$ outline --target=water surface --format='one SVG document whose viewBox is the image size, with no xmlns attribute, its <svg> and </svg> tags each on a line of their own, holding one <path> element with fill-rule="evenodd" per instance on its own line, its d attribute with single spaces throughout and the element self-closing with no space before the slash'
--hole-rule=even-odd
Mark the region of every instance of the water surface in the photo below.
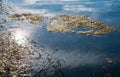
<svg viewBox="0 0 120 77">
<path fill-rule="evenodd" d="M 57 56 L 61 58 L 65 59 L 66 63 L 64 64 L 63 65 L 63 70 L 65 73 L 66 77 L 120 77 L 120 59 L 119 61 L 120 55 L 120 30 L 120 21 L 120 0 L 74 0 L 47 0 L 29 0 L 31 1 L 26 0 L 20 1 L 22 0 L 13 0 L 8 2 L 14 5 L 11 6 L 17 6 L 15 8 L 17 12 L 21 12 L 27 10 L 34 13 L 42 12 L 44 14 L 51 17 L 52 16 L 62 14 L 73 14 L 84 15 L 88 15 L 95 20 L 103 22 L 117 29 L 117 32 L 108 34 L 100 37 L 90 36 L 83 35 L 79 35 L 72 33 L 54 33 L 48 32 L 46 28 L 41 28 L 39 24 L 29 29 L 28 28 L 26 29 L 32 33 L 28 34 L 30 35 L 31 39 L 35 40 L 38 44 L 43 45 L 45 46 L 46 50 L 50 52 L 55 49 L 57 49 L 59 50 Z M 112 60 L 112 63 L 110 63 L 109 64 L 108 59 Z M 47 22 L 42 25 L 49 25 Z"/>
</svg>

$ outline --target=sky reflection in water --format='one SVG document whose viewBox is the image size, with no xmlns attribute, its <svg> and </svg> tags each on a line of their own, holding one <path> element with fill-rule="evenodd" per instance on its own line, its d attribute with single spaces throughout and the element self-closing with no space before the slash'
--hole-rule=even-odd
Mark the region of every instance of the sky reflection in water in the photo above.
<svg viewBox="0 0 120 77">
<path fill-rule="evenodd" d="M 119 6 L 120 0 L 99 0 L 101 1 L 94 0 L 90 1 L 90 0 L 45 0 L 10 0 L 12 1 L 6 0 L 7 1 L 12 5 L 16 12 L 20 13 L 24 12 L 39 13 L 43 14 L 46 16 L 53 16 L 59 14 L 71 14 L 88 15 L 98 21 L 100 21 L 108 24 L 112 27 L 114 27 L 119 31 L 115 33 L 111 33 L 101 37 L 87 36 L 83 35 L 79 35 L 71 33 L 54 33 L 46 32 L 48 31 L 44 28 L 41 28 L 40 25 L 35 26 L 31 28 L 24 28 L 28 31 L 30 31 L 30 37 L 36 41 L 40 44 L 45 46 L 46 48 L 46 50 L 51 51 L 55 49 L 59 49 L 58 54 L 55 55 L 64 59 L 65 59 L 66 63 L 63 65 L 65 69 L 64 71 L 66 75 L 66 77 L 120 77 L 120 63 L 119 59 L 120 49 L 120 40 L 119 42 L 120 36 L 120 31 L 119 33 L 120 25 L 119 27 L 120 21 L 119 23 L 120 17 L 120 4 Z M 112 59 L 112 63 L 108 63 L 110 62 L 105 59 L 109 58 Z M 47 22 L 42 25 L 45 25 L 46 27 Z M 32 27 L 29 25 L 25 26 L 28 27 Z"/>
</svg>

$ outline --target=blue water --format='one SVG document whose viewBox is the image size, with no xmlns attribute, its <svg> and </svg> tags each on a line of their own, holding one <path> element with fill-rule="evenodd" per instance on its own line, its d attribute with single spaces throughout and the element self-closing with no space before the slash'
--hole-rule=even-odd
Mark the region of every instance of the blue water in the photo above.
<svg viewBox="0 0 120 77">
<path fill-rule="evenodd" d="M 91 36 L 79 35 L 72 33 L 52 33 L 47 31 L 46 28 L 35 28 L 33 32 L 31 34 L 31 38 L 41 45 L 44 45 L 48 51 L 53 51 L 51 50 L 57 49 L 59 50 L 60 56 L 58 56 L 64 59 L 65 59 L 66 63 L 63 68 L 64 74 L 65 72 L 66 77 L 120 77 L 120 59 L 119 61 L 120 55 L 120 0 L 79 0 L 73 1 L 67 0 L 69 1 L 57 0 L 59 1 L 54 0 L 48 1 L 50 0 L 44 1 L 45 0 L 36 1 L 36 3 L 32 4 L 21 5 L 24 3 L 24 0 L 22 1 L 18 0 L 14 0 L 10 2 L 12 3 L 16 3 L 20 6 L 19 7 L 27 9 L 38 10 L 44 9 L 48 11 L 48 15 L 50 13 L 56 14 L 54 15 L 63 14 L 73 14 L 84 15 L 88 15 L 92 18 L 98 21 L 100 21 L 110 25 L 112 27 L 116 28 L 117 30 L 117 32 L 107 34 L 103 36 L 99 37 Z M 106 62 L 106 58 L 108 58 L 112 59 L 113 62 L 111 63 Z"/>
</svg>

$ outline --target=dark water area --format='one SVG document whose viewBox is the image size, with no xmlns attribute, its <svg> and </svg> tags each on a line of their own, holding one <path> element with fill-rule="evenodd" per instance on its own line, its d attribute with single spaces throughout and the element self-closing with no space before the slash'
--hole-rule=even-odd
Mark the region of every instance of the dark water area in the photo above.
<svg viewBox="0 0 120 77">
<path fill-rule="evenodd" d="M 119 72 L 120 73 L 119 69 L 120 69 L 119 65 L 117 66 L 113 66 L 109 65 L 111 66 L 107 66 L 103 67 L 105 66 L 102 67 L 98 66 L 100 67 L 96 66 L 91 66 L 93 67 L 89 66 L 85 66 L 77 68 L 71 69 L 67 69 L 64 71 L 66 76 L 67 77 L 119 77 L 120 76 Z"/>
<path fill-rule="evenodd" d="M 45 48 L 49 51 L 53 51 L 51 50 L 57 49 L 59 50 L 58 55 L 65 60 L 65 64 L 63 64 L 63 73 L 64 71 L 66 77 L 120 77 L 120 59 L 119 61 L 120 55 L 120 0 L 75 0 L 57 0 L 59 1 L 53 0 L 52 1 L 46 0 L 38 0 L 33 4 L 22 5 L 23 2 L 19 0 L 14 0 L 10 2 L 17 3 L 19 3 L 20 1 L 19 7 L 26 9 L 35 10 L 45 10 L 49 13 L 46 14 L 52 14 L 56 15 L 63 14 L 70 14 L 87 15 L 97 21 L 103 22 L 109 25 L 112 27 L 117 29 L 117 32 L 111 33 L 98 37 L 94 36 L 78 35 L 74 33 L 62 33 L 48 32 L 46 28 L 39 28 L 39 25 L 32 30 L 31 37 L 34 40 L 39 44 L 45 46 Z M 43 26 L 49 25 L 46 21 L 43 25 L 45 25 Z"/>
<path fill-rule="evenodd" d="M 67 65 L 67 63 L 71 63 L 70 66 L 65 67 L 64 70 L 66 77 L 120 77 L 120 59 L 119 61 L 120 55 L 120 32 L 120 21 L 120 4 L 119 6 L 120 1 L 116 0 L 105 0 L 99 1 L 95 0 L 89 1 L 79 1 L 75 3 L 75 4 L 71 2 L 64 4 L 44 4 L 40 6 L 39 5 L 31 6 L 34 9 L 38 9 L 42 8 L 50 10 L 52 12 L 59 14 L 71 14 L 88 15 L 98 21 L 100 21 L 110 25 L 112 27 L 116 28 L 117 30 L 117 32 L 108 34 L 100 37 L 88 36 L 83 35 L 79 35 L 72 33 L 52 33 L 48 32 L 44 29 L 38 30 L 34 33 L 39 35 L 36 38 L 34 34 L 33 36 L 35 40 L 36 40 L 47 47 L 51 49 L 58 49 L 62 52 L 63 52 L 64 57 L 62 56 L 64 58 L 66 62 Z M 112 64 L 107 62 L 106 63 L 106 58 L 111 58 L 113 62 Z M 81 53 L 82 59 L 79 55 L 76 55 Z M 69 56 L 69 58 L 65 58 L 65 56 Z M 100 57 L 96 59 L 93 59 L 97 57 Z M 91 61 L 89 63 L 89 60 L 93 60 Z M 77 53 L 78 54 L 73 54 L 75 53 L 73 52 Z M 72 59 L 70 60 L 68 61 L 68 59 Z M 77 66 L 74 65 L 78 64 L 77 65 Z M 64 6 L 64 11 L 63 9 Z M 80 61 L 83 60 L 85 61 Z M 81 66 L 84 65 L 86 66 Z M 73 69 L 72 67 L 73 65 Z"/>
</svg>

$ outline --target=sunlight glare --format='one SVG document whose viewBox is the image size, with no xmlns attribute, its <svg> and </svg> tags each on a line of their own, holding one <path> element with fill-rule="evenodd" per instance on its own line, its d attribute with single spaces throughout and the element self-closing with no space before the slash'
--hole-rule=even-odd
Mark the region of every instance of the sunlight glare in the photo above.
<svg viewBox="0 0 120 77">
<path fill-rule="evenodd" d="M 15 41 L 20 45 L 25 45 L 27 41 L 28 33 L 27 31 L 19 30 L 15 30 L 15 32 L 13 33 Z"/>
</svg>

